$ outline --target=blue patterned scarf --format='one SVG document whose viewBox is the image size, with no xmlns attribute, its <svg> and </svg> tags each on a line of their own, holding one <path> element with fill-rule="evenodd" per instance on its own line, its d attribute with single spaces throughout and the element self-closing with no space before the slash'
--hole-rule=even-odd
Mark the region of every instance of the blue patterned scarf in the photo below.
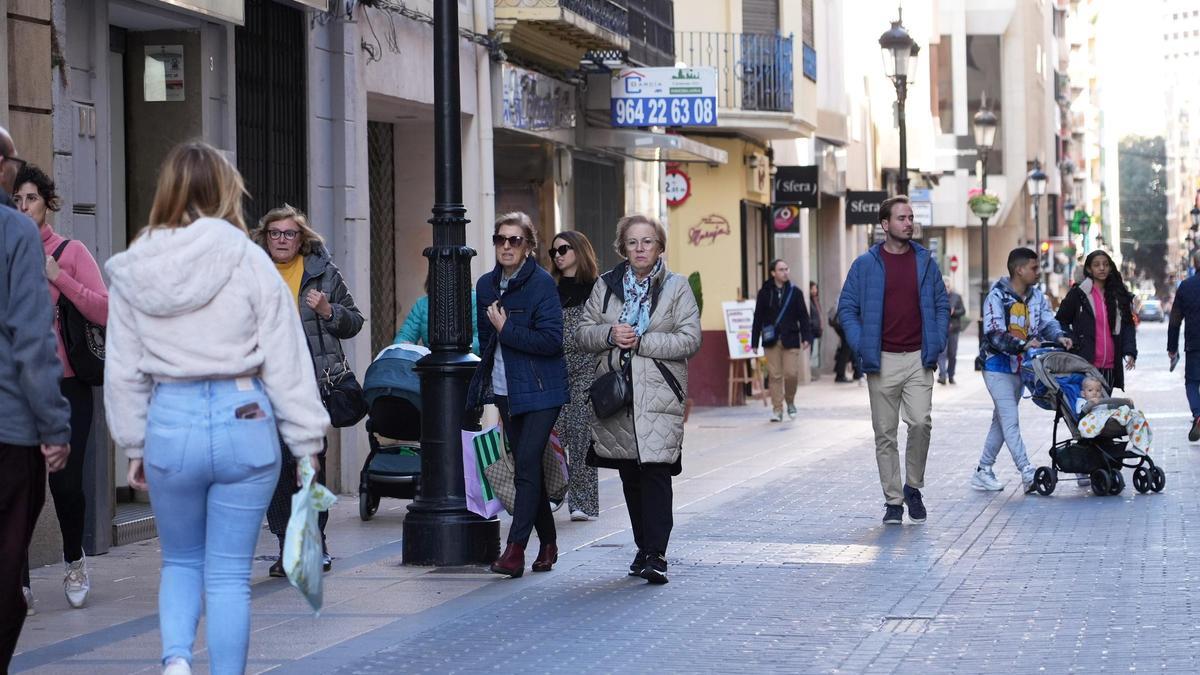
<svg viewBox="0 0 1200 675">
<path fill-rule="evenodd" d="M 660 258 L 645 279 L 639 281 L 631 265 L 627 266 L 623 278 L 624 305 L 618 322 L 633 326 L 638 337 L 642 336 L 648 328 L 650 321 L 651 298 L 650 291 L 652 281 L 661 271 L 664 262 Z"/>
</svg>

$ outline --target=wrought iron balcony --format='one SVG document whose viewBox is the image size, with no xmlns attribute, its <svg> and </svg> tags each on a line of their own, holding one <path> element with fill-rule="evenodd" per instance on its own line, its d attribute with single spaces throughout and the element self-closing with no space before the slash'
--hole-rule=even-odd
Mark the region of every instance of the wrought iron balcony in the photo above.
<svg viewBox="0 0 1200 675">
<path fill-rule="evenodd" d="M 793 80 L 794 38 L 790 36 L 742 33 L 698 32 L 680 32 L 675 35 L 675 58 L 691 67 L 715 67 L 718 72 L 718 108 L 750 111 L 781 112 L 794 112 L 794 85 Z"/>
<path fill-rule="evenodd" d="M 495 0 L 496 31 L 507 51 L 517 52 L 526 58 L 566 68 L 577 68 L 581 55 L 590 50 L 612 50 L 627 51 L 629 47 L 629 18 L 625 3 L 618 0 Z"/>
</svg>

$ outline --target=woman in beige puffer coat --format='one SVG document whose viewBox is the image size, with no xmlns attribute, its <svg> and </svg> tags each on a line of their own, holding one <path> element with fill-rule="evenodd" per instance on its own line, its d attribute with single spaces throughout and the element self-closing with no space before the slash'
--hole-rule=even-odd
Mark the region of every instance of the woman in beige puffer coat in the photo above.
<svg viewBox="0 0 1200 675">
<path fill-rule="evenodd" d="M 665 554 L 672 526 L 672 476 L 680 474 L 684 403 L 687 393 L 687 360 L 698 351 L 701 341 L 700 313 L 687 279 L 669 271 L 662 259 L 666 238 L 664 227 L 654 219 L 636 214 L 620 219 L 615 248 L 627 260 L 603 275 L 593 288 L 576 337 L 581 348 L 598 356 L 596 378 L 631 359 L 632 408 L 604 419 L 592 418 L 593 447 L 588 456 L 589 464 L 619 470 L 638 553 L 630 567 L 630 574 L 659 584 L 668 582 Z"/>
</svg>

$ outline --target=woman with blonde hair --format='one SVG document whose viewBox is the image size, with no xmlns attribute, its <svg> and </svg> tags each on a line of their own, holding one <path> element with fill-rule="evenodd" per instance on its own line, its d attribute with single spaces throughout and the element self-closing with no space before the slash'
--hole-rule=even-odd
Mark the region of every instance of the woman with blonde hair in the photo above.
<svg viewBox="0 0 1200 675">
<path fill-rule="evenodd" d="M 199 141 L 175 147 L 163 163 L 148 224 L 125 252 L 115 256 L 106 264 L 111 280 L 104 389 L 108 427 L 117 446 L 129 457 L 129 485 L 150 492 L 163 558 L 159 597 L 163 673 L 190 673 L 196 630 L 203 606 L 207 611 L 207 646 L 212 673 L 243 673 L 249 643 L 251 562 L 264 514 L 274 489 L 281 459 L 277 428 L 294 456 L 315 465 L 329 421 L 310 370 L 295 367 L 307 357 L 307 347 L 291 293 L 266 254 L 248 237 L 242 218 L 243 181 L 237 171 L 216 149 Z"/>
<path fill-rule="evenodd" d="M 568 380 L 563 355 L 563 314 L 553 278 L 536 263 L 537 235 L 527 214 L 515 212 L 502 215 L 495 222 L 493 240 L 497 262 L 495 269 L 483 275 L 477 283 L 479 341 L 482 349 L 481 361 L 474 374 L 468 391 L 468 408 L 475 411 L 492 402 L 498 407 L 515 465 L 515 504 L 506 549 L 490 570 L 513 578 L 523 576 L 525 565 L 524 551 L 535 528 L 541 545 L 531 570 L 547 573 L 557 561 L 556 530 L 542 471 L 543 453 L 561 407 L 568 401 Z"/>
<path fill-rule="evenodd" d="M 634 213 L 619 220 L 614 248 L 625 260 L 603 275 L 591 293 L 578 332 L 578 344 L 587 352 L 601 355 L 595 369 L 597 379 L 614 370 L 629 369 L 632 394 L 628 407 L 602 419 L 593 415 L 592 432 L 594 443 L 588 459 L 598 467 L 619 469 L 637 551 L 628 573 L 656 584 L 668 583 L 666 551 L 672 527 L 672 476 L 680 474 L 684 403 L 687 393 L 687 362 L 699 349 L 701 342 L 700 313 L 690 286 L 683 276 L 670 272 L 665 264 L 666 231 L 658 220 Z"/>
<path fill-rule="evenodd" d="M 305 213 L 290 205 L 285 204 L 263 216 L 251 237 L 271 256 L 277 270 L 287 284 L 302 320 L 315 375 L 320 380 L 336 382 L 350 372 L 340 341 L 353 338 L 361 331 L 364 319 L 324 244 L 322 237 L 310 227 Z M 291 499 L 297 488 L 292 478 L 295 472 L 295 462 L 284 452 L 278 484 L 267 511 L 268 526 L 279 542 L 280 556 L 268 571 L 271 577 L 283 577 L 282 552 L 287 523 L 291 514 Z M 333 565 L 324 537 L 329 512 L 321 512 L 318 519 L 324 552 L 324 570 L 329 571 Z M 325 483 L 326 446 L 324 442 L 319 457 L 318 483 Z"/>
<path fill-rule="evenodd" d="M 577 338 L 577 331 L 584 313 L 584 306 L 598 277 L 598 265 L 594 249 L 585 235 L 576 231 L 564 231 L 556 235 L 550 246 L 551 274 L 557 283 L 559 299 L 563 309 L 563 352 L 567 367 L 571 401 L 562 407 L 555 430 L 570 463 L 567 501 L 572 521 L 587 521 L 599 517 L 598 492 L 598 476 L 596 468 L 585 464 L 590 441 L 590 410 L 588 392 L 594 378 L 595 356 L 580 349 Z"/>
</svg>

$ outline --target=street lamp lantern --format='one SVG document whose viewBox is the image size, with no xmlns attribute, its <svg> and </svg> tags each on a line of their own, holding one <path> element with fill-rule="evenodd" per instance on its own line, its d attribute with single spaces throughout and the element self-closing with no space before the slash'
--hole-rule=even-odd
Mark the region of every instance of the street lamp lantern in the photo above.
<svg viewBox="0 0 1200 675">
<path fill-rule="evenodd" d="M 882 50 L 885 73 L 895 86 L 897 97 L 897 119 L 899 130 L 900 155 L 899 160 L 899 175 L 897 181 L 897 190 L 899 194 L 908 195 L 908 176 L 905 107 L 909 77 L 915 70 L 919 47 L 902 25 L 902 13 L 898 13 L 898 19 L 891 22 L 891 28 L 880 36 L 879 43 Z"/>
<path fill-rule="evenodd" d="M 1040 161 L 1035 161 L 1034 169 L 1028 174 L 1028 183 L 1030 194 L 1035 198 L 1044 196 L 1046 194 L 1047 176 L 1041 168 Z"/>
<path fill-rule="evenodd" d="M 1068 224 L 1068 226 L 1074 214 L 1076 207 L 1075 203 L 1069 198 L 1064 203 L 1063 207 L 1064 217 L 1064 222 Z"/>
<path fill-rule="evenodd" d="M 997 116 L 987 107 L 985 94 L 981 100 L 981 108 L 974 116 L 974 135 L 980 160 L 981 190 L 985 195 L 987 191 L 987 171 L 988 155 L 994 144 L 998 123 Z M 981 345 L 984 339 L 982 310 L 986 303 L 986 297 L 989 290 L 988 273 L 988 217 L 981 217 L 981 272 L 979 309 L 980 307 L 980 318 L 978 322 L 979 338 Z M 979 361 L 975 366 L 980 367 Z"/>
<path fill-rule="evenodd" d="M 1193 231 L 1200 230 L 1200 206 L 1193 206 L 1190 212 L 1191 222 L 1191 228 Z"/>
</svg>

